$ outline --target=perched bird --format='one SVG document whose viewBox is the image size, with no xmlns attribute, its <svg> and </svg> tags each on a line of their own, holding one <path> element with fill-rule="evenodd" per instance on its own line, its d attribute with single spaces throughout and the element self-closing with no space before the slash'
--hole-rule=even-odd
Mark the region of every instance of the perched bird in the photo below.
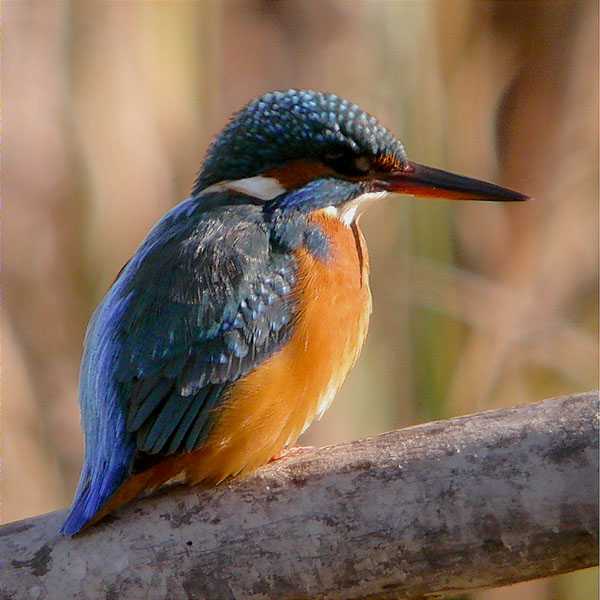
<svg viewBox="0 0 600 600">
<path fill-rule="evenodd" d="M 310 91 L 289 90 L 264 94 L 235 115 L 211 146 L 190 197 L 168 212 L 154 227 L 118 277 L 91 319 L 86 338 L 80 378 L 80 400 L 85 439 L 85 460 L 74 502 L 61 531 L 73 535 L 133 498 L 178 476 L 190 483 L 217 484 L 227 478 L 252 472 L 288 447 L 328 407 L 360 353 L 367 331 L 371 307 L 367 246 L 356 221 L 366 205 L 391 194 L 470 200 L 519 201 L 527 196 L 491 184 L 416 164 L 407 159 L 403 145 L 371 115 L 336 95 Z"/>
</svg>

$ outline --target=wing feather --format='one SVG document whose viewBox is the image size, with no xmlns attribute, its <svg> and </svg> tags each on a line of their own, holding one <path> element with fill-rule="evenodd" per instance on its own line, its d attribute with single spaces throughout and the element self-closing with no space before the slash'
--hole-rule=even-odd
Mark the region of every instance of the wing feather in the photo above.
<svg viewBox="0 0 600 600">
<path fill-rule="evenodd" d="M 250 371 L 279 348 L 288 336 L 293 318 L 292 288 L 294 271 L 290 258 L 272 251 L 267 230 L 253 208 L 252 217 L 223 209 L 219 214 L 206 214 L 179 238 L 171 239 L 148 257 L 131 279 L 128 288 L 132 294 L 131 309 L 123 320 L 124 346 L 117 368 L 118 379 L 123 389 L 122 404 L 127 415 L 128 431 L 136 434 L 137 452 L 153 454 L 173 454 L 192 450 L 203 440 L 219 398 L 228 386 Z"/>
<path fill-rule="evenodd" d="M 225 196 L 200 202 L 191 198 L 177 206 L 158 223 L 119 276 L 91 320 L 87 335 L 80 381 L 80 396 L 86 440 L 85 462 L 74 502 L 62 531 L 73 534 L 87 524 L 128 477 L 154 464 L 162 456 L 192 451 L 201 446 L 209 434 L 218 407 L 230 386 L 282 347 L 291 334 L 296 309 L 292 292 L 296 272 L 294 260 L 271 245 L 269 229 L 261 208 Z"/>
</svg>

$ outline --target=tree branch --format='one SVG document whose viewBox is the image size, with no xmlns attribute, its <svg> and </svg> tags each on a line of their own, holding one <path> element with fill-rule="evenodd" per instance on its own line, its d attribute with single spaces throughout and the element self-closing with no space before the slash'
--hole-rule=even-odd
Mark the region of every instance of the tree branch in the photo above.
<svg viewBox="0 0 600 600">
<path fill-rule="evenodd" d="M 517 408 L 492 411 L 387 433 L 373 438 L 321 449 L 269 465 L 253 477 L 209 490 L 178 488 L 139 501 L 79 537 L 68 539 L 56 535 L 65 513 L 58 512 L 0 527 L 0 598 L 72 599 L 278 599 L 422 598 L 427 595 L 502 585 L 598 565 L 598 395 L 590 392 Z"/>
</svg>

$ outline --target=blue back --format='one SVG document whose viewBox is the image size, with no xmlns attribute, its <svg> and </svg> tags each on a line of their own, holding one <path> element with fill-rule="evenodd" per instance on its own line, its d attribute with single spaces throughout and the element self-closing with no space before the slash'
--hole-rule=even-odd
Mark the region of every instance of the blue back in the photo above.
<svg viewBox="0 0 600 600">
<path fill-rule="evenodd" d="M 190 451 L 200 446 L 210 431 L 214 409 L 229 386 L 282 346 L 290 335 L 296 305 L 292 294 L 295 278 L 295 259 L 273 240 L 262 208 L 237 202 L 234 196 L 222 194 L 214 198 L 188 199 L 173 209 L 157 224 L 111 288 L 91 320 L 86 338 L 80 377 L 80 400 L 85 439 L 85 461 L 75 499 L 62 531 L 73 535 L 92 519 L 128 476 L 166 455 Z"/>
</svg>

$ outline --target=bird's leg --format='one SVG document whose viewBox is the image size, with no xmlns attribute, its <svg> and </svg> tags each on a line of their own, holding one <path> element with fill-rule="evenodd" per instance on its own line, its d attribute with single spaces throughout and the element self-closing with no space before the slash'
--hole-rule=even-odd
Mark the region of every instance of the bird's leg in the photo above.
<svg viewBox="0 0 600 600">
<path fill-rule="evenodd" d="M 283 459 L 300 457 L 306 454 L 309 454 L 317 450 L 317 448 L 312 446 L 294 446 L 294 447 L 282 449 L 279 453 L 272 457 L 269 462 L 270 463 Z"/>
</svg>

